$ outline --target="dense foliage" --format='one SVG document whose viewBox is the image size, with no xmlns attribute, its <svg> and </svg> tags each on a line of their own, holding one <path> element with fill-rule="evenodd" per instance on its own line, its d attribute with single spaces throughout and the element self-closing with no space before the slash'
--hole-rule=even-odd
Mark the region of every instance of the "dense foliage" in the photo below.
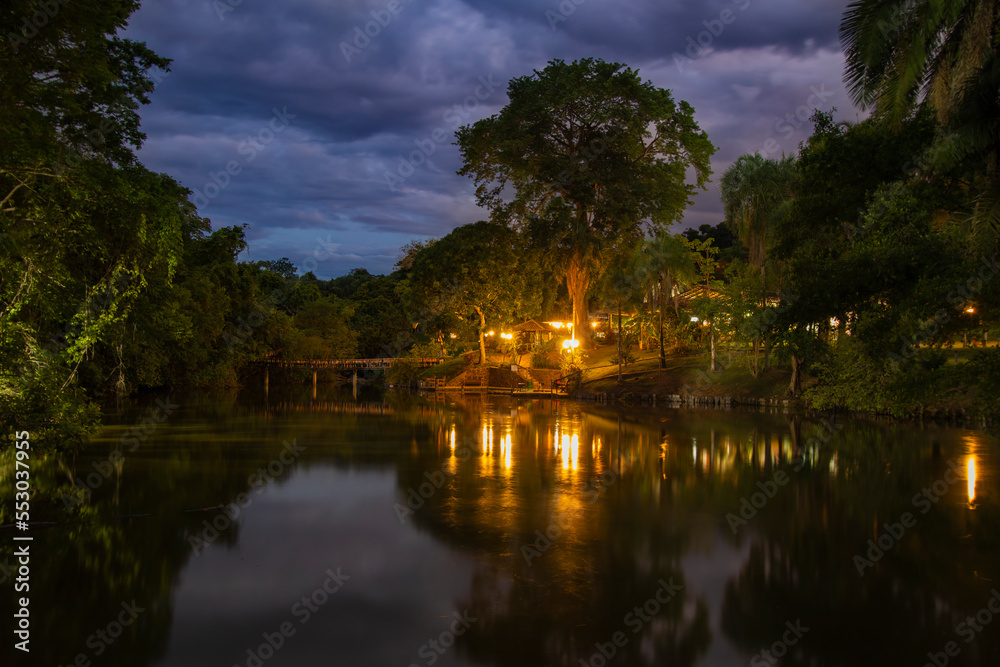
<svg viewBox="0 0 1000 667">
<path fill-rule="evenodd" d="M 15 23 L 41 6 L 31 0 L 13 0 L 0 13 L 0 204 L 0 418 L 7 427 L 30 429 L 36 442 L 70 446 L 83 440 L 97 424 L 96 402 L 152 387 L 240 385 L 262 360 L 455 355 L 475 348 L 485 362 L 489 332 L 527 320 L 570 314 L 582 338 L 592 306 L 618 315 L 602 333 L 626 364 L 633 344 L 659 347 L 661 368 L 668 352 L 709 351 L 713 370 L 719 345 L 756 375 L 769 370 L 772 355 L 793 372 L 789 392 L 817 405 L 901 413 L 957 393 L 977 394 L 981 407 L 995 409 L 996 349 L 950 350 L 961 341 L 982 340 L 998 318 L 997 118 L 997 14 L 977 15 L 988 3 L 958 2 L 945 13 L 921 12 L 927 3 L 854 2 L 842 24 L 852 94 L 875 114 L 856 124 L 835 122 L 831 113 L 817 113 L 814 133 L 793 157 L 741 156 L 720 179 L 726 222 L 671 236 L 668 229 L 707 180 L 713 146 L 694 120 L 693 109 L 624 66 L 592 59 L 559 62 L 510 83 L 510 102 L 499 114 L 458 130 L 458 144 L 491 220 L 461 226 L 442 238 L 408 243 L 389 276 L 358 269 L 329 281 L 302 274 L 286 258 L 262 262 L 239 261 L 246 244 L 244 226 L 212 228 L 173 178 L 144 169 L 134 158 L 143 141 L 137 112 L 171 64 L 145 46 L 116 36 L 138 4 L 129 0 L 67 3 L 31 36 Z"/>
</svg>

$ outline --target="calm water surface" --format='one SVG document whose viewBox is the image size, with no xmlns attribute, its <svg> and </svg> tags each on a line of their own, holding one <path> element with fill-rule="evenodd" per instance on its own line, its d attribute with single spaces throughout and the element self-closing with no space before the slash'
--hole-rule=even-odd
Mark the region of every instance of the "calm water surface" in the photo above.
<svg viewBox="0 0 1000 667">
<path fill-rule="evenodd" d="M 139 405 L 114 418 L 84 457 L 38 463 L 38 483 L 68 490 L 71 476 L 93 489 L 88 502 L 75 505 L 81 520 L 34 530 L 33 651 L 27 664 L 4 641 L 2 664 L 214 667 L 474 665 L 925 665 L 929 653 L 951 665 L 1000 665 L 1000 616 L 988 608 L 1000 609 L 1000 498 L 997 445 L 976 431 L 844 420 L 830 423 L 778 414 L 657 409 L 624 412 L 566 401 L 345 395 L 174 396 L 179 408 L 159 424 L 155 405 Z M 8 581 L 0 594 L 5 610 L 13 607 Z"/>
</svg>

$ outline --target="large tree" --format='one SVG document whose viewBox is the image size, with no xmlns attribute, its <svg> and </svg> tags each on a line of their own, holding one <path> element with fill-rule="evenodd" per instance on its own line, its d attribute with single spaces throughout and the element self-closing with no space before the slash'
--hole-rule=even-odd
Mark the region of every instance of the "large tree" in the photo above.
<svg viewBox="0 0 1000 667">
<path fill-rule="evenodd" d="M 511 80 L 508 89 L 509 103 L 497 114 L 457 130 L 458 144 L 466 164 L 458 173 L 474 178 L 478 203 L 491 211 L 494 220 L 510 224 L 532 223 L 559 260 L 573 304 L 575 330 L 584 331 L 588 320 L 587 292 L 591 282 L 601 274 L 601 249 L 626 237 L 640 237 L 643 221 L 661 227 L 677 221 L 697 188 L 703 188 L 710 174 L 709 159 L 715 149 L 694 119 L 694 110 L 687 102 L 674 102 L 669 90 L 658 88 L 622 64 L 587 58 L 569 64 L 553 59 L 545 69 Z"/>
<path fill-rule="evenodd" d="M 76 414 L 82 404 L 71 397 L 80 366 L 98 345 L 109 343 L 152 274 L 161 271 L 171 275 L 178 262 L 184 228 L 196 216 L 185 200 L 186 191 L 169 178 L 135 166 L 133 152 L 143 141 L 137 110 L 152 89 L 157 67 L 166 69 L 168 62 L 142 45 L 116 36 L 139 3 L 127 0 L 96 0 L 86 3 L 44 3 L 15 0 L 0 7 L 0 309 L 0 418 L 32 422 L 32 432 L 84 423 Z"/>
<path fill-rule="evenodd" d="M 416 297 L 425 322 L 449 313 L 470 323 L 477 333 L 481 363 L 486 362 L 485 337 L 488 328 L 512 323 L 518 313 L 534 315 L 532 305 L 540 301 L 540 291 L 529 288 L 530 277 L 536 273 L 527 266 L 522 266 L 518 235 L 507 226 L 487 220 L 458 227 L 444 237 L 420 250 L 415 256 L 409 278 L 409 288 Z"/>
</svg>

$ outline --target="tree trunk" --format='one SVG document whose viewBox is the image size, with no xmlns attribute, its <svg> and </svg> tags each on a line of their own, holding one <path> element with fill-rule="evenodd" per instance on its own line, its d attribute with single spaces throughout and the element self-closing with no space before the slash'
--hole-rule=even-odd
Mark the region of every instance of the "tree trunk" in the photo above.
<svg viewBox="0 0 1000 667">
<path fill-rule="evenodd" d="M 793 460 L 800 458 L 804 458 L 804 451 L 801 442 L 801 418 L 797 415 L 792 415 L 789 421 L 789 427 L 791 439 Z"/>
<path fill-rule="evenodd" d="M 711 363 L 710 370 L 714 372 L 717 370 L 716 359 L 716 344 L 714 328 L 714 323 L 710 321 L 710 333 L 711 355 Z"/>
<path fill-rule="evenodd" d="M 622 367 L 623 363 L 622 354 L 622 320 L 621 303 L 619 300 L 618 307 L 618 380 L 618 384 L 622 384 Z"/>
<path fill-rule="evenodd" d="M 659 368 L 664 370 L 666 366 L 665 361 L 663 314 L 664 302 L 663 304 L 662 280 L 658 282 L 657 291 L 657 295 L 659 318 Z"/>
<path fill-rule="evenodd" d="M 766 252 L 766 245 L 762 237 L 760 246 L 761 266 L 762 308 L 765 312 L 768 306 L 767 299 L 766 270 L 765 258 Z M 763 344 L 763 350 L 764 354 L 763 367 L 763 372 L 769 370 L 770 366 L 770 333 L 764 335 Z"/>
<path fill-rule="evenodd" d="M 479 314 L 480 318 L 479 336 L 480 356 L 479 364 L 486 364 L 485 334 L 486 322 L 484 313 L 479 307 L 475 307 L 476 312 Z"/>
<path fill-rule="evenodd" d="M 671 298 L 672 302 L 678 322 L 680 321 L 679 308 L 679 304 L 675 294 L 674 293 L 672 276 L 669 270 L 666 274 L 667 289 L 668 295 Z"/>
<path fill-rule="evenodd" d="M 586 297 L 590 282 L 590 275 L 583 258 L 579 251 L 575 249 L 566 273 L 567 289 L 573 304 L 573 336 L 583 344 L 587 330 L 589 317 L 588 302 Z"/>
<path fill-rule="evenodd" d="M 792 372 L 789 390 L 790 395 L 794 398 L 797 398 L 801 392 L 801 361 L 795 353 L 792 353 L 791 358 L 791 364 Z"/>
</svg>

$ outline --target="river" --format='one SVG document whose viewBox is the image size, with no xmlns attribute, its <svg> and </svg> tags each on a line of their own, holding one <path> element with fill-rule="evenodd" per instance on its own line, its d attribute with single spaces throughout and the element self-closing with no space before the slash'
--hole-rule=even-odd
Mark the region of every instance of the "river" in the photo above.
<svg viewBox="0 0 1000 667">
<path fill-rule="evenodd" d="M 980 432 L 940 426 L 804 417 L 771 412 L 653 408 L 626 411 L 563 400 L 363 394 L 280 392 L 268 394 L 177 395 L 139 403 L 114 416 L 82 456 L 38 462 L 37 483 L 56 491 L 78 518 L 33 529 L 31 607 L 35 624 L 29 663 L 4 641 L 2 664 L 213 667 L 476 665 L 674 665 L 1000 665 L 1000 612 L 1000 535 L 997 446 Z M 5 610 L 14 606 L 9 580 L 0 594 Z"/>
</svg>

